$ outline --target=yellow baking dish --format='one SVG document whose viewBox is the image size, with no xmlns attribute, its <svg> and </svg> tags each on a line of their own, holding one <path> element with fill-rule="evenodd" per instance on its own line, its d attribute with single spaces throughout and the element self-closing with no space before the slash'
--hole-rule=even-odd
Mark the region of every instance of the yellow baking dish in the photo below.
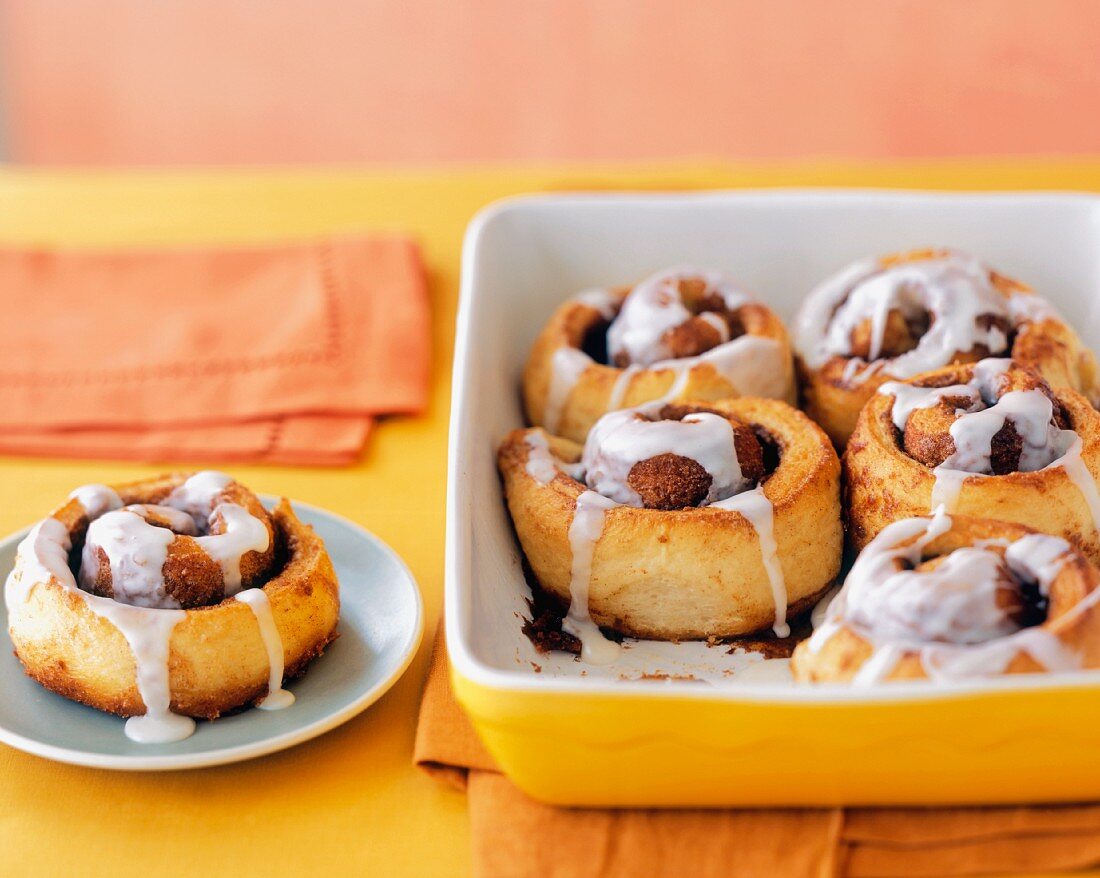
<svg viewBox="0 0 1100 878">
<path fill-rule="evenodd" d="M 539 655 L 521 631 L 528 593 L 494 465 L 494 450 L 504 434 L 522 422 L 516 385 L 528 347 L 552 308 L 577 289 L 624 282 L 670 264 L 693 263 L 730 271 L 781 314 L 788 317 L 814 282 L 855 257 L 925 245 L 950 245 L 974 252 L 1048 296 L 1093 347 L 1100 343 L 1100 199 L 1080 195 L 903 193 L 818 191 L 676 195 L 558 195 L 513 199 L 488 208 L 471 223 L 466 242 L 456 355 L 451 433 L 446 582 L 446 626 L 456 692 L 493 756 L 516 783 L 535 798 L 566 805 L 757 805 L 865 803 L 890 804 L 1064 800 L 1100 798 L 1100 673 L 1042 675 L 951 684 L 897 683 L 866 689 L 794 686 L 783 664 L 700 644 L 634 643 L 616 666 L 593 668 L 562 654 Z"/>
</svg>

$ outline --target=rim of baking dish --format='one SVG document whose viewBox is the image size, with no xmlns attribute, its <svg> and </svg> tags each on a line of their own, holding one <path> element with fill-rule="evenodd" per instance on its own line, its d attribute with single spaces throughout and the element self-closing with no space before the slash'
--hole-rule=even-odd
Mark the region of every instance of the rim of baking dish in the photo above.
<svg viewBox="0 0 1100 878">
<path fill-rule="evenodd" d="M 1100 686 L 1100 670 L 1015 675 L 947 682 L 899 681 L 876 687 L 858 687 L 837 682 L 805 686 L 763 683 L 701 686 L 673 680 L 618 680 L 536 674 L 523 668 L 501 669 L 479 660 L 470 647 L 472 534 L 472 520 L 460 512 L 464 501 L 470 498 L 461 463 L 470 459 L 472 427 L 464 422 L 468 396 L 475 391 L 472 371 L 465 368 L 473 335 L 473 304 L 478 286 L 477 265 L 482 236 L 488 226 L 504 216 L 532 208 L 566 210 L 583 206 L 664 208 L 710 202 L 786 202 L 791 205 L 888 201 L 961 203 L 1024 202 L 1036 205 L 1079 204 L 1100 206 L 1100 194 L 1059 190 L 1000 191 L 878 188 L 794 187 L 790 188 L 677 191 L 566 192 L 509 196 L 486 205 L 473 216 L 464 235 L 456 329 L 449 433 L 445 557 L 444 620 L 448 653 L 454 671 L 468 682 L 494 690 L 555 693 L 586 697 L 619 697 L 794 704 L 840 704 L 944 700 L 962 696 L 1058 689 L 1088 689 Z"/>
</svg>

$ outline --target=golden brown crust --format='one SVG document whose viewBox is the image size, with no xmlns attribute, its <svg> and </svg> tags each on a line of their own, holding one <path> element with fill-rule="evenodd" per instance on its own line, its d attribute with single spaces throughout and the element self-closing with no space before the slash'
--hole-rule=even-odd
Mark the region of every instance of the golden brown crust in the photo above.
<svg viewBox="0 0 1100 878">
<path fill-rule="evenodd" d="M 1006 356 L 1035 369 L 1055 388 L 1068 388 L 1080 392 L 1094 405 L 1100 402 L 1100 368 L 1093 353 L 1083 345 L 1074 330 L 1054 315 L 1024 320 L 1010 329 L 1011 347 L 1007 352 L 989 351 L 983 346 L 954 354 L 950 365 L 971 363 L 988 356 Z M 836 355 L 817 368 L 812 368 L 800 358 L 796 358 L 803 408 L 812 419 L 823 427 L 839 449 L 843 449 L 855 429 L 860 411 L 885 381 L 896 380 L 879 370 L 867 375 L 865 366 L 852 373 L 852 358 Z M 1006 298 L 1037 295 L 1029 286 L 990 270 L 990 279 L 995 290 Z M 940 258 L 949 252 L 937 249 L 921 249 L 882 257 L 879 262 L 884 269 L 898 264 Z M 885 355 L 892 356 L 903 353 L 914 340 L 897 323 L 896 318 L 887 324 Z M 854 339 L 856 356 L 866 356 L 870 350 L 858 347 L 860 339 Z"/>
<path fill-rule="evenodd" d="M 136 686 L 134 657 L 124 636 L 111 622 L 93 612 L 80 592 L 53 581 L 35 584 L 26 602 L 10 620 L 10 635 L 28 675 L 53 691 L 90 706 L 122 716 L 142 715 L 145 709 Z M 169 668 L 173 712 L 209 719 L 255 702 L 267 694 L 269 663 L 256 619 L 250 607 L 230 597 L 215 605 L 189 609 L 171 634 Z M 271 606 L 274 621 L 283 643 L 286 679 L 296 676 L 335 638 L 339 611 L 339 592 L 335 573 L 323 543 L 311 527 L 300 522 L 285 499 L 270 515 L 277 549 L 285 555 L 283 564 L 263 587 Z M 138 496 L 165 496 L 184 476 L 116 487 L 125 502 L 139 502 Z M 77 538 L 88 525 L 81 504 L 73 500 L 53 513 Z"/>
<path fill-rule="evenodd" d="M 1090 606 L 1072 615 L 1069 611 L 1100 586 L 1100 571 L 1082 554 L 1074 551 L 1050 585 L 1050 603 L 1047 618 L 1039 627 L 1051 633 L 1081 657 L 1082 666 L 1088 668 L 1100 667 L 1100 607 Z M 844 622 L 815 650 L 807 640 L 797 646 L 790 662 L 796 680 L 804 682 L 850 682 L 875 651 L 869 636 Z M 933 559 L 945 556 L 959 548 L 988 540 L 1003 539 L 1013 541 L 1037 531 L 1022 525 L 988 519 L 952 515 L 952 526 L 949 531 L 929 543 L 922 552 L 922 559 Z M 928 676 L 918 650 L 908 649 L 903 651 L 895 667 L 883 676 L 884 680 L 922 679 Z M 1026 651 L 1018 648 L 1012 655 L 1002 673 L 1008 674 L 1037 672 L 1048 670 Z"/>
<path fill-rule="evenodd" d="M 849 536 L 854 547 L 859 550 L 887 525 L 900 519 L 929 514 L 935 477 L 931 468 L 905 451 L 892 419 L 893 396 L 878 393 L 865 407 L 843 457 Z M 993 476 L 971 476 L 964 481 L 954 511 L 960 514 L 1014 522 L 1071 540 L 1094 562 L 1100 562 L 1100 542 L 1088 503 L 1064 467 L 1055 466 L 1034 472 L 1010 472 Z M 1070 427 L 1081 437 L 1081 460 L 1095 481 L 1100 475 L 1100 415 L 1081 394 L 1065 388 L 1052 391 Z M 914 379 L 932 386 L 967 382 L 973 369 L 963 365 L 947 367 Z"/>
<path fill-rule="evenodd" d="M 590 334 L 606 328 L 607 320 L 597 307 L 573 299 L 565 303 L 554 313 L 534 343 L 523 374 L 523 397 L 527 422 L 537 426 L 547 426 L 547 411 L 555 352 L 566 348 L 583 349 Z M 548 425 L 557 434 L 581 443 L 597 419 L 609 411 L 613 393 L 625 369 L 592 361 L 564 402 L 558 425 Z M 733 335 L 749 334 L 772 339 L 780 345 L 785 374 L 782 379 L 785 390 L 783 399 L 792 404 L 797 400 L 790 340 L 782 321 L 769 309 L 757 303 L 742 305 L 729 319 Z M 678 376 L 672 369 L 639 369 L 631 379 L 616 407 L 631 407 L 662 398 L 673 388 Z M 739 392 L 708 363 L 697 363 L 676 398 L 708 401 L 736 396 Z M 611 290 L 613 300 L 618 307 L 629 291 L 628 287 Z M 704 340 L 693 336 L 689 344 L 702 345 Z"/>
<path fill-rule="evenodd" d="M 621 506 L 610 510 L 595 546 L 590 584 L 590 613 L 598 624 L 638 638 L 680 640 L 737 635 L 765 629 L 775 622 L 775 606 L 756 531 L 740 512 L 710 507 L 664 510 Z M 792 612 L 800 611 L 829 588 L 839 571 L 842 543 L 839 497 L 839 464 L 828 437 L 801 413 L 780 401 L 745 398 L 694 404 L 701 410 L 715 411 L 762 429 L 782 447 L 780 463 L 763 484 L 764 495 L 773 503 L 775 539 Z M 568 464 L 580 459 L 581 445 L 536 429 L 512 431 L 501 444 L 498 459 L 509 507 L 522 548 L 541 588 L 562 602 L 569 603 L 572 554 L 568 533 L 577 500 L 586 487 L 561 471 L 546 485 L 527 472 L 530 434 L 545 435 L 553 453 Z"/>
</svg>

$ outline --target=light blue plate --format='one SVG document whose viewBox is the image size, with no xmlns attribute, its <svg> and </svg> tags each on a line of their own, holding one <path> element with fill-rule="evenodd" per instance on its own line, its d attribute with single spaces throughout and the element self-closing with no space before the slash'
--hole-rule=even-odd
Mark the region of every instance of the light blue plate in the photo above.
<svg viewBox="0 0 1100 878">
<path fill-rule="evenodd" d="M 7 613 L 0 600 L 0 742 L 47 758 L 75 764 L 123 770 L 170 770 L 230 763 L 278 751 L 323 734 L 359 713 L 383 695 L 408 667 L 423 635 L 423 608 L 416 582 L 400 558 L 378 538 L 340 516 L 297 502 L 293 508 L 304 522 L 312 524 L 325 542 L 338 575 L 341 600 L 339 637 L 301 678 L 287 686 L 297 696 L 295 704 L 281 711 L 250 710 L 210 722 L 200 722 L 193 736 L 177 743 L 158 745 L 136 744 L 125 737 L 122 719 L 82 706 L 52 693 L 26 677 L 7 637 Z M 0 570 L 5 578 L 12 567 L 17 544 L 25 534 L 25 530 L 0 542 Z"/>
</svg>

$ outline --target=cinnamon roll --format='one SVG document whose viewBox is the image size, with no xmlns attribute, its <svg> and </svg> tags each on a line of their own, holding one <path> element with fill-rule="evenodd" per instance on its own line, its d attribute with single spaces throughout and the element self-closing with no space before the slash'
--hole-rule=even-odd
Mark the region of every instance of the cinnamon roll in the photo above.
<svg viewBox="0 0 1100 878">
<path fill-rule="evenodd" d="M 187 737 L 195 727 L 193 717 L 209 719 L 250 704 L 274 710 L 294 702 L 283 681 L 298 676 L 335 636 L 339 604 L 337 580 L 321 539 L 298 520 L 285 500 L 270 514 L 248 489 L 225 474 L 206 471 L 188 477 L 170 476 L 113 487 L 92 484 L 75 490 L 67 502 L 37 524 L 18 548 L 15 566 L 5 585 L 10 637 L 28 674 L 50 690 L 93 707 L 129 718 L 125 733 L 139 742 L 165 743 Z"/>
<path fill-rule="evenodd" d="M 889 380 L 904 379 L 949 365 L 972 362 L 991 356 L 1010 357 L 1037 370 L 1054 386 L 1081 391 L 1093 404 L 1100 402 L 1100 379 L 1096 359 L 1048 303 L 1027 286 L 995 272 L 970 255 L 947 249 L 923 249 L 854 263 L 813 290 L 796 317 L 793 330 L 805 409 L 841 449 L 854 429 L 859 412 L 881 384 Z"/>
<path fill-rule="evenodd" d="M 789 340 L 781 320 L 724 274 L 692 268 L 675 268 L 655 274 L 635 286 L 583 292 L 557 309 L 533 346 L 523 377 L 524 404 L 529 423 L 581 443 L 594 422 L 606 412 L 651 401 L 700 400 L 753 396 L 795 401 L 794 371 Z"/>
<path fill-rule="evenodd" d="M 1100 415 L 1080 393 L 1064 388 L 1052 388 L 1037 372 L 1006 359 L 991 359 L 951 366 L 901 382 L 883 383 L 864 409 L 844 456 L 849 533 L 856 548 L 864 546 L 891 521 L 927 513 L 942 505 L 949 512 L 1013 521 L 1072 541 L 1093 561 L 1100 561 L 1100 496 L 1096 487 L 1100 471 Z"/>
<path fill-rule="evenodd" d="M 941 507 L 933 516 L 905 519 L 889 525 L 859 554 L 843 586 L 820 615 L 811 638 L 798 645 L 792 658 L 792 673 L 801 681 L 846 681 L 859 685 L 898 679 L 952 680 L 1017 673 L 1066 671 L 1100 667 L 1100 571 L 1070 542 L 1016 524 L 947 514 Z"/>
<path fill-rule="evenodd" d="M 788 619 L 808 608 L 831 584 L 839 571 L 842 543 L 839 497 L 839 462 L 826 436 L 801 413 L 780 401 L 746 398 L 706 403 L 655 403 L 607 414 L 595 424 L 583 446 L 536 428 L 511 432 L 498 451 L 507 500 L 520 543 L 540 588 L 568 610 L 563 627 L 582 641 L 582 658 L 591 662 L 613 661 L 619 647 L 603 636 L 600 627 L 635 637 L 670 640 L 733 636 L 770 628 L 780 637 L 789 634 Z"/>
</svg>

